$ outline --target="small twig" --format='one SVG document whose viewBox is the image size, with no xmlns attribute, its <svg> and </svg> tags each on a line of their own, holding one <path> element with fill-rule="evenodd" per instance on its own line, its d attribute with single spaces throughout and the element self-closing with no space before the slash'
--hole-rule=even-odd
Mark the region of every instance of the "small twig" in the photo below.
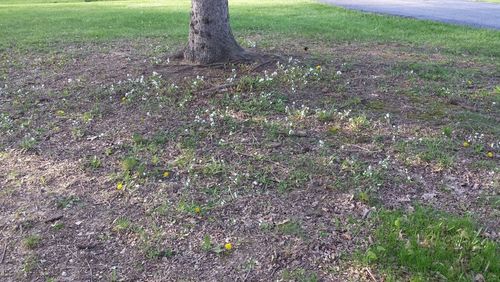
<svg viewBox="0 0 500 282">
<path fill-rule="evenodd" d="M 6 242 L 4 245 L 4 246 L 1 258 L 0 259 L 0 264 L 3 264 L 5 257 L 7 249 L 7 245 L 8 246 Z"/>
<path fill-rule="evenodd" d="M 90 272 L 90 282 L 93 282 L 93 271 L 91 266 L 89 262 L 88 261 L 87 259 L 86 262 L 89 268 Z"/>
<path fill-rule="evenodd" d="M 225 66 L 230 64 L 234 64 L 234 62 L 220 62 L 219 63 L 205 64 L 172 64 L 167 66 L 174 67 L 185 67 L 185 69 L 196 68 L 207 68 Z M 237 62 L 235 62 L 235 63 L 239 63 Z"/>
<path fill-rule="evenodd" d="M 368 267 L 366 268 L 365 269 L 373 280 L 373 281 L 377 282 L 378 281 L 371 272 L 369 268 Z"/>
<path fill-rule="evenodd" d="M 383 151 L 381 150 L 373 151 L 364 147 L 354 144 L 346 144 L 345 146 L 355 147 L 370 153 L 379 153 Z"/>
<path fill-rule="evenodd" d="M 273 277 L 275 273 L 279 270 L 279 266 L 277 267 L 275 267 L 269 277 Z"/>
<path fill-rule="evenodd" d="M 250 71 L 250 72 L 254 72 L 255 71 L 261 67 L 266 66 L 266 65 L 275 61 L 277 60 L 273 59 L 271 60 L 269 60 L 257 65 L 258 66 L 253 67 Z"/>
<path fill-rule="evenodd" d="M 203 91 L 202 93 L 205 95 L 208 94 L 216 93 L 220 90 L 225 88 L 229 88 L 236 85 L 236 83 L 226 83 L 228 84 L 224 84 L 213 87 Z"/>
<path fill-rule="evenodd" d="M 266 158 L 262 158 L 258 160 L 261 161 L 262 161 L 277 165 L 277 166 L 286 167 L 286 166 L 278 162 L 276 162 Z M 243 156 L 249 157 L 250 158 L 254 158 L 259 157 L 254 155 L 241 152 L 236 152 L 236 154 Z M 276 180 L 275 180 L 275 182 L 280 182 Z"/>
<path fill-rule="evenodd" d="M 250 268 L 247 272 L 243 280 L 243 281 L 247 281 L 248 277 L 251 272 L 252 269 Z"/>
<path fill-rule="evenodd" d="M 49 218 L 44 221 L 46 223 L 50 223 L 54 222 L 63 218 L 63 215 L 61 214 L 57 215 L 56 215 Z"/>
</svg>

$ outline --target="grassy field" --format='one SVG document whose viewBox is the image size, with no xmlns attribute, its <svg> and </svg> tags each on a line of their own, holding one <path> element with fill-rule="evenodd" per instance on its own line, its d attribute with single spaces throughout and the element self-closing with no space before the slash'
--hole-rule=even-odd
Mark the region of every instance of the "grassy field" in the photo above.
<svg viewBox="0 0 500 282">
<path fill-rule="evenodd" d="M 276 45 L 272 40 L 278 33 L 281 38 L 294 39 L 298 37 L 311 42 L 341 41 L 346 42 L 398 42 L 404 44 L 415 44 L 430 48 L 440 48 L 457 53 L 463 52 L 479 55 L 499 57 L 500 51 L 500 37 L 498 32 L 461 27 L 430 22 L 358 13 L 315 3 L 311 1 L 239 1 L 231 1 L 232 13 L 232 23 L 240 39 L 256 34 L 261 37 L 261 44 L 268 46 Z M 185 38 L 187 28 L 189 1 L 185 0 L 175 1 L 103 1 L 95 2 L 73 1 L 54 1 L 65 3 L 52 3 L 53 1 L 11 1 L 7 0 L 0 3 L 0 35 L 2 39 L 0 47 L 5 48 L 12 46 L 19 48 L 51 45 L 60 42 L 99 42 L 123 38 L 155 38 L 163 40 L 168 44 L 180 44 Z"/>
<path fill-rule="evenodd" d="M 499 157 L 500 151 L 500 32 L 355 12 L 301 0 L 280 1 L 242 0 L 230 1 L 233 31 L 242 46 L 268 55 L 262 63 L 217 65 L 212 67 L 189 65 L 170 56 L 187 41 L 189 1 L 142 1 L 0 0 L 0 281 L 388 281 L 499 281 L 500 275 L 499 219 L 500 215 Z"/>
</svg>

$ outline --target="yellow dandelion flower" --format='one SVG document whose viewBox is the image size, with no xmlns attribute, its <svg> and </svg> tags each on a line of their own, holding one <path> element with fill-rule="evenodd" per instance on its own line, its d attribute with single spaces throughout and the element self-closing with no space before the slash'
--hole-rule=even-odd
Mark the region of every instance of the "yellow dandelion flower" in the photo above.
<svg viewBox="0 0 500 282">
<path fill-rule="evenodd" d="M 316 68 L 318 70 L 322 69 L 321 68 L 321 65 L 317 65 Z"/>
<path fill-rule="evenodd" d="M 464 147 L 469 147 L 470 145 L 471 144 L 467 141 L 464 141 L 463 144 Z"/>
<path fill-rule="evenodd" d="M 163 174 L 163 177 L 168 178 L 170 176 L 170 172 L 169 171 L 165 171 Z"/>
<path fill-rule="evenodd" d="M 123 190 L 124 185 L 123 184 L 122 182 L 118 182 L 116 188 L 118 190 Z"/>
<path fill-rule="evenodd" d="M 490 151 L 489 152 L 488 151 L 486 155 L 488 156 L 486 157 L 493 158 L 494 157 L 494 153 Z"/>
<path fill-rule="evenodd" d="M 199 207 L 195 207 L 194 209 L 195 213 L 201 213 L 201 208 Z"/>
<path fill-rule="evenodd" d="M 224 247 L 227 251 L 231 251 L 233 247 L 231 243 L 226 243 L 224 246 Z"/>
</svg>

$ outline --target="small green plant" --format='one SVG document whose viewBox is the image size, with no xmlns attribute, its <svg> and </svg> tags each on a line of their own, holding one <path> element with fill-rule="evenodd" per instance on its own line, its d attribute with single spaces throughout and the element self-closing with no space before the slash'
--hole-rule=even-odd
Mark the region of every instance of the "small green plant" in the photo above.
<svg viewBox="0 0 500 282">
<path fill-rule="evenodd" d="M 85 136 L 86 132 L 87 131 L 83 128 L 78 126 L 76 126 L 72 128 L 71 131 L 72 138 L 75 140 L 80 140 Z"/>
<path fill-rule="evenodd" d="M 331 135 L 336 135 L 341 131 L 341 127 L 337 125 L 333 125 L 328 128 L 328 133 Z"/>
<path fill-rule="evenodd" d="M 366 116 L 365 115 L 362 115 L 352 118 L 349 119 L 349 124 L 348 126 L 351 130 L 356 131 L 360 131 L 369 127 L 370 126 L 370 122 Z"/>
<path fill-rule="evenodd" d="M 475 153 L 480 154 L 483 152 L 484 152 L 484 145 L 482 144 L 475 144 L 473 147 Z"/>
<path fill-rule="evenodd" d="M 82 114 L 82 121 L 85 123 L 90 123 L 93 119 L 92 113 L 90 112 L 86 112 Z"/>
<path fill-rule="evenodd" d="M 201 244 L 201 247 L 203 251 L 208 252 L 212 252 L 216 254 L 229 253 L 233 248 L 233 244 L 231 243 L 226 243 L 222 245 L 220 244 L 214 244 L 211 240 L 210 236 L 209 235 L 205 235 Z"/>
<path fill-rule="evenodd" d="M 0 131 L 4 131 L 6 132 L 14 127 L 12 118 L 6 113 L 2 113 L 4 112 L 0 113 Z"/>
<path fill-rule="evenodd" d="M 282 192 L 283 193 L 288 192 L 303 185 L 308 181 L 310 176 L 307 172 L 300 169 L 296 169 L 291 172 L 290 173 L 287 178 L 283 180 L 278 183 L 278 191 Z"/>
<path fill-rule="evenodd" d="M 146 254 L 146 258 L 151 259 L 159 259 L 164 257 L 166 258 L 170 258 L 174 256 L 174 252 L 170 249 L 162 249 L 164 250 L 151 246 L 147 248 L 145 254 Z"/>
<path fill-rule="evenodd" d="M 139 168 L 140 162 L 137 158 L 133 157 L 127 157 L 122 160 L 121 165 L 123 173 L 128 174 L 130 174 L 135 170 Z"/>
<path fill-rule="evenodd" d="M 92 110 L 88 112 L 84 112 L 81 117 L 82 121 L 85 123 L 89 123 L 91 122 L 101 115 L 100 110 L 101 109 L 97 106 L 95 106 Z"/>
<path fill-rule="evenodd" d="M 38 143 L 38 142 L 35 138 L 31 136 L 26 136 L 28 137 L 23 138 L 20 143 L 20 148 L 25 151 L 33 151 L 36 147 Z"/>
<path fill-rule="evenodd" d="M 134 144 L 134 145 L 138 146 L 142 146 L 147 144 L 148 142 L 149 141 L 140 134 L 136 133 L 135 132 L 132 136 L 132 140 Z"/>
<path fill-rule="evenodd" d="M 191 201 L 189 202 L 184 201 L 186 200 L 180 200 L 178 204 L 177 205 L 177 211 L 187 213 L 196 214 L 198 215 L 203 214 L 204 210 L 201 205 Z"/>
<path fill-rule="evenodd" d="M 111 271 L 109 279 L 111 282 L 115 282 L 119 281 L 118 276 L 117 270 L 114 267 Z"/>
<path fill-rule="evenodd" d="M 62 230 L 65 226 L 64 223 L 60 222 L 56 223 L 54 223 L 54 224 L 50 226 L 56 231 Z"/>
<path fill-rule="evenodd" d="M 34 255 L 29 255 L 29 256 L 25 258 L 23 262 L 22 269 L 23 272 L 28 275 L 29 274 L 37 267 L 38 263 L 38 258 Z"/>
<path fill-rule="evenodd" d="M 358 196 L 359 200 L 365 203 L 369 203 L 370 199 L 370 197 L 368 193 L 369 192 L 363 191 L 358 194 Z"/>
<path fill-rule="evenodd" d="M 287 235 L 299 237 L 303 237 L 305 234 L 304 229 L 303 231 L 302 227 L 298 221 L 293 220 L 289 220 L 285 222 L 277 225 L 279 232 L 285 235 Z"/>
<path fill-rule="evenodd" d="M 213 243 L 212 245 L 211 239 L 209 235 L 205 235 L 202 242 L 202 246 L 201 246 L 204 251 L 207 252 L 211 251 L 213 247 Z"/>
<path fill-rule="evenodd" d="M 20 224 L 21 227 L 26 230 L 32 229 L 34 226 L 34 222 L 31 220 L 24 220 L 26 221 L 22 221 Z"/>
<path fill-rule="evenodd" d="M 73 196 L 64 197 L 57 199 L 56 203 L 56 207 L 60 209 L 66 209 L 72 207 L 81 201 L 78 197 L 71 195 Z"/>
<path fill-rule="evenodd" d="M 129 230 L 132 226 L 132 224 L 128 219 L 124 218 L 120 218 L 116 220 L 113 227 L 113 231 L 118 232 L 124 232 Z"/>
<path fill-rule="evenodd" d="M 166 201 L 166 202 L 162 204 L 155 208 L 154 207 L 153 214 L 155 214 L 161 216 L 165 216 L 169 213 L 170 209 L 170 203 Z"/>
<path fill-rule="evenodd" d="M 88 158 L 87 162 L 87 166 L 90 168 L 95 170 L 101 167 L 101 161 L 98 157 L 94 155 L 89 158 Z"/>
<path fill-rule="evenodd" d="M 317 119 L 322 122 L 334 121 L 336 112 L 334 109 L 332 109 L 327 111 L 326 110 L 318 111 L 316 115 L 317 115 Z"/>
<path fill-rule="evenodd" d="M 203 174 L 208 176 L 212 176 L 223 173 L 225 170 L 225 165 L 223 161 L 220 161 L 213 159 L 205 165 L 203 166 L 202 170 Z"/>
<path fill-rule="evenodd" d="M 33 235 L 29 235 L 23 239 L 23 246 L 26 248 L 31 250 L 36 248 L 39 246 L 41 239 L 41 237 L 40 236 L 36 234 L 31 234 Z"/>
<path fill-rule="evenodd" d="M 452 136 L 453 131 L 451 127 L 447 126 L 443 128 L 442 131 L 443 135 L 449 138 L 453 137 Z"/>
<path fill-rule="evenodd" d="M 113 149 L 111 148 L 106 148 L 104 152 L 105 155 L 107 156 L 111 156 L 113 153 Z"/>
<path fill-rule="evenodd" d="M 237 84 L 236 89 L 239 92 L 250 92 L 256 90 L 258 86 L 258 78 L 256 77 L 244 76 L 239 80 Z"/>
<path fill-rule="evenodd" d="M 181 151 L 181 155 L 179 155 L 175 161 L 175 165 L 180 168 L 187 168 L 194 160 L 195 156 L 195 152 L 193 149 L 187 148 L 189 149 L 184 149 Z"/>
</svg>

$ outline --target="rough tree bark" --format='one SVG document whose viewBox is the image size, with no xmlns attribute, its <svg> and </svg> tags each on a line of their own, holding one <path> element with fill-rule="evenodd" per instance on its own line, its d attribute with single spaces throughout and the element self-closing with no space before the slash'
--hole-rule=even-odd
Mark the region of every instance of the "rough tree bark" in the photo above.
<svg viewBox="0 0 500 282">
<path fill-rule="evenodd" d="M 228 0 L 192 0 L 191 16 L 189 38 L 189 44 L 184 53 L 184 58 L 192 62 L 202 64 L 209 64 L 217 62 L 221 62 L 246 59 L 248 54 L 238 44 L 234 38 L 230 27 L 229 20 Z"/>
</svg>

